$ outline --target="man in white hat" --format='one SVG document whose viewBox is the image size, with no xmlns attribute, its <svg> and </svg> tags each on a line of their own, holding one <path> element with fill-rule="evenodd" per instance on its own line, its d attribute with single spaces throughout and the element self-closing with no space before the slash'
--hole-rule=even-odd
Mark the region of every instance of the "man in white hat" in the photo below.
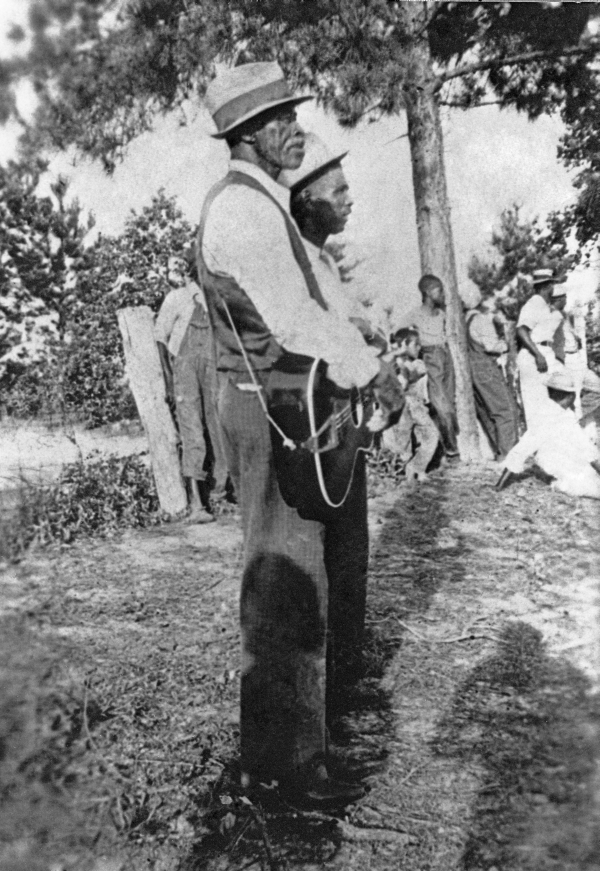
<svg viewBox="0 0 600 871">
<path fill-rule="evenodd" d="M 554 337 L 562 318 L 560 312 L 554 309 L 551 304 L 553 297 L 558 297 L 563 293 L 551 269 L 539 269 L 534 271 L 532 279 L 534 294 L 522 307 L 517 322 L 517 337 L 520 348 L 517 357 L 521 395 L 527 428 L 543 424 L 544 416 L 550 401 L 547 385 L 548 378 L 563 367 L 555 356 L 553 348 Z"/>
<path fill-rule="evenodd" d="M 304 134 L 296 119 L 295 106 L 306 98 L 293 96 L 277 63 L 251 63 L 222 72 L 209 86 L 205 99 L 217 128 L 216 137 L 226 140 L 232 158 L 228 175 L 209 192 L 201 216 L 198 238 L 198 267 L 217 344 L 217 366 L 222 379 L 218 405 L 228 462 L 241 509 L 244 538 L 244 562 L 240 611 L 242 646 L 240 734 L 243 784 L 277 781 L 281 790 L 296 802 L 315 807 L 342 806 L 359 798 L 363 788 L 333 779 L 327 769 L 325 714 L 328 584 L 323 552 L 323 524 L 303 519 L 282 500 L 274 468 L 270 429 L 261 400 L 268 373 L 283 350 L 325 360 L 330 378 L 341 387 L 364 386 L 380 376 L 376 351 L 368 347 L 355 327 L 327 306 L 289 209 L 289 192 L 275 180 L 283 169 L 297 169 L 304 156 Z M 352 540 L 352 528 L 348 528 L 348 548 Z"/>
<path fill-rule="evenodd" d="M 351 213 L 353 204 L 348 183 L 341 162 L 349 152 L 334 153 L 315 133 L 307 133 L 305 137 L 305 158 L 296 170 L 282 170 L 277 181 L 291 191 L 290 211 L 300 230 L 311 264 L 328 305 L 355 324 L 368 342 L 385 350 L 387 346 L 386 339 L 366 320 L 364 308 L 345 292 L 337 263 L 326 247 L 329 237 L 343 232 Z"/>
<path fill-rule="evenodd" d="M 360 670 L 364 627 L 367 583 L 368 541 L 366 475 L 364 454 L 357 456 L 352 488 L 335 519 L 326 525 L 324 548 L 329 590 L 328 634 L 328 714 L 330 721 L 339 704 L 343 708 L 348 686 L 352 684 Z M 328 238 L 343 231 L 352 209 L 352 199 L 342 163 L 348 152 L 333 152 L 316 134 L 308 132 L 305 137 L 305 158 L 297 169 L 283 169 L 278 178 L 279 182 L 291 191 L 290 211 L 301 233 L 311 265 L 327 304 L 342 317 L 356 325 L 367 342 L 384 351 L 388 347 L 385 338 L 374 330 L 365 318 L 363 307 L 352 299 L 344 288 L 337 264 L 326 246 Z M 348 546 L 348 528 L 352 528 L 352 547 Z"/>
</svg>

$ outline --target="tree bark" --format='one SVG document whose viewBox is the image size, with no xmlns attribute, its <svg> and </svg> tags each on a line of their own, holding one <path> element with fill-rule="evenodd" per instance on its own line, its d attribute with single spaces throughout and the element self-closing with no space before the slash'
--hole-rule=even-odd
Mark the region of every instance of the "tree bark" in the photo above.
<svg viewBox="0 0 600 871">
<path fill-rule="evenodd" d="M 118 313 L 118 323 L 122 335 L 126 366 L 126 372 L 148 440 L 152 467 L 161 508 L 170 515 L 177 515 L 187 508 L 187 499 L 178 456 L 176 430 L 166 400 L 166 392 L 160 359 L 154 336 L 154 323 L 151 310 L 147 305 L 121 309 Z"/>
<path fill-rule="evenodd" d="M 463 305 L 459 295 L 443 153 L 443 136 L 436 92 L 436 79 L 433 69 L 427 34 L 423 27 L 428 5 L 422 2 L 406 2 L 402 4 L 406 33 L 415 35 L 404 47 L 404 98 L 407 117 L 417 221 L 417 227 L 422 273 L 436 274 L 442 281 L 446 291 L 447 337 L 456 373 L 456 404 L 460 429 L 459 444 L 462 458 L 467 461 L 480 457 L 479 441 L 468 355 Z"/>
</svg>

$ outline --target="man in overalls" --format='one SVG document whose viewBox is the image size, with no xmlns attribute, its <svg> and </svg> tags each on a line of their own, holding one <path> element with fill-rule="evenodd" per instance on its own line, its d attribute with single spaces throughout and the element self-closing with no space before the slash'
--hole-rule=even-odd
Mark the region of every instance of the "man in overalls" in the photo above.
<svg viewBox="0 0 600 871">
<path fill-rule="evenodd" d="M 181 258 L 173 257 L 168 260 L 168 279 L 172 288 L 163 301 L 155 323 L 155 336 L 164 373 L 168 397 L 174 404 L 177 425 L 181 442 L 181 463 L 189 500 L 191 523 L 205 523 L 215 520 L 210 501 L 210 490 L 216 485 L 220 491 L 226 492 L 227 467 L 217 415 L 217 383 L 213 343 L 204 298 L 201 290 L 190 274 L 192 264 L 188 264 Z"/>
</svg>

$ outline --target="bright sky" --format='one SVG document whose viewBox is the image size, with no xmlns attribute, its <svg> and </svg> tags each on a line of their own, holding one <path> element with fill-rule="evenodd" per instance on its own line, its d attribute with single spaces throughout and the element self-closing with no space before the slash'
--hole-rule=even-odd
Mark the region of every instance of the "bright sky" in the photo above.
<svg viewBox="0 0 600 871">
<path fill-rule="evenodd" d="M 561 128 L 559 120 L 544 117 L 532 124 L 512 111 L 501 112 L 495 107 L 485 107 L 466 112 L 452 111 L 444 117 L 445 155 L 460 287 L 468 293 L 467 265 L 473 253 L 483 253 L 501 211 L 517 202 L 526 216 L 543 215 L 570 202 L 575 195 L 568 174 L 555 155 Z M 299 117 L 305 128 L 317 132 L 333 149 L 350 150 L 344 165 L 354 199 L 354 209 L 345 235 L 349 258 L 362 261 L 355 271 L 356 290 L 377 287 L 382 298 L 391 302 L 399 313 L 418 300 L 416 285 L 420 271 L 415 222 L 410 159 L 405 120 L 401 115 L 349 131 L 340 128 L 336 121 L 309 103 L 299 107 Z M 71 191 L 86 209 L 95 212 L 98 231 L 118 234 L 131 209 L 140 210 L 160 187 L 177 196 L 185 215 L 195 224 L 206 190 L 226 170 L 225 146 L 209 138 L 211 125 L 203 109 L 188 107 L 184 116 L 181 111 L 157 122 L 154 133 L 139 137 L 130 147 L 127 158 L 109 179 L 98 166 L 84 161 L 75 166 L 71 157 L 62 154 L 52 161 L 51 172 L 71 177 Z M 24 23 L 28 0 L 2 0 L 0 15 L 0 58 L 11 45 L 3 37 L 10 23 Z M 0 131 L 0 162 L 11 156 L 14 146 L 15 128 Z M 31 93 L 24 88 L 20 95 L 20 109 L 26 112 L 31 103 Z M 588 274 L 575 280 L 581 285 L 595 287 L 597 277 Z"/>
</svg>

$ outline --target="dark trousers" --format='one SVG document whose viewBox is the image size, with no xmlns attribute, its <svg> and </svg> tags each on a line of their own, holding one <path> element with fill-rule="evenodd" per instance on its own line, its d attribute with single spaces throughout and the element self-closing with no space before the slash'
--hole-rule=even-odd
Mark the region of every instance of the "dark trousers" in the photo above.
<svg viewBox="0 0 600 871">
<path fill-rule="evenodd" d="M 433 416 L 439 430 L 443 448 L 447 455 L 458 455 L 458 424 L 455 403 L 455 376 L 453 364 L 448 348 L 442 345 L 423 346 L 422 355 L 427 370 L 429 401 L 432 408 Z"/>
<path fill-rule="evenodd" d="M 470 357 L 476 412 L 497 459 L 503 459 L 518 440 L 518 415 L 516 405 L 502 372 L 492 357 L 479 353 Z"/>
<path fill-rule="evenodd" d="M 326 710 L 327 650 L 329 641 L 331 670 L 339 672 L 344 658 L 356 662 L 364 624 L 367 545 L 364 464 L 360 464 L 351 503 L 343 509 L 347 517 L 325 527 L 322 523 L 300 519 L 296 510 L 287 506 L 280 495 L 273 463 L 269 426 L 256 393 L 242 391 L 225 375 L 220 392 L 219 409 L 227 458 L 241 512 L 244 546 L 244 561 L 240 605 L 242 657 L 240 726 L 242 771 L 261 780 L 286 779 L 324 758 L 326 750 Z"/>
</svg>

